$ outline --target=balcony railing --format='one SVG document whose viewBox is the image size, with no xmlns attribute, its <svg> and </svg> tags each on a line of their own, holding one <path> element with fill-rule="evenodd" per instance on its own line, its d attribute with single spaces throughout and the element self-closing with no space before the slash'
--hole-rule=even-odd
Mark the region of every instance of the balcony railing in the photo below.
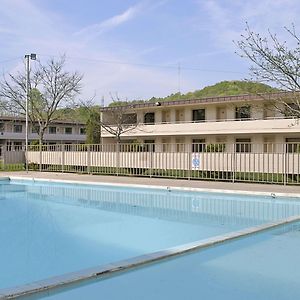
<svg viewBox="0 0 300 300">
<path fill-rule="evenodd" d="M 151 125 L 172 124 L 182 124 L 199 123 L 203 123 L 212 122 L 210 123 L 219 122 L 236 122 L 247 121 L 268 120 L 281 120 L 286 119 L 295 120 L 299 119 L 298 117 L 290 116 L 278 116 L 274 117 L 256 118 L 250 117 L 252 118 L 237 118 L 227 119 L 229 118 L 223 119 L 215 119 L 195 120 L 191 120 L 177 121 L 179 120 L 171 121 L 165 121 L 149 123 L 142 122 L 138 122 L 138 125 Z M 135 124 L 123 124 L 124 128 L 126 126 L 128 127 L 137 125 L 137 123 L 133 123 Z M 117 124 L 112 123 L 109 125 L 113 127 L 117 126 Z"/>
<path fill-rule="evenodd" d="M 228 134 L 254 134 L 259 133 L 263 134 L 282 133 L 298 133 L 300 130 L 300 125 L 297 119 L 293 118 L 280 118 L 258 119 L 250 118 L 252 119 L 243 119 L 243 121 L 234 119 L 228 119 L 224 121 L 220 120 L 207 120 L 199 122 L 193 121 L 185 121 L 173 123 L 167 122 L 163 123 L 147 124 L 142 123 L 134 126 L 129 130 L 123 134 L 123 137 L 129 137 L 146 136 L 150 137 L 161 136 L 185 136 L 205 135 Z M 113 135 L 103 129 L 102 132 L 102 137 L 106 138 L 109 137 L 113 137 Z M 131 125 L 125 125 L 129 127 Z"/>
<path fill-rule="evenodd" d="M 44 135 L 44 139 L 46 140 L 65 141 L 73 140 L 78 141 L 83 141 L 86 139 L 86 135 L 78 134 L 48 134 L 48 133 Z M 25 132 L 19 133 L 11 132 L 3 131 L 5 132 L 0 132 L 0 139 L 24 140 L 25 138 Z M 38 140 L 38 134 L 34 133 L 30 133 L 29 135 L 29 139 L 32 140 Z"/>
</svg>

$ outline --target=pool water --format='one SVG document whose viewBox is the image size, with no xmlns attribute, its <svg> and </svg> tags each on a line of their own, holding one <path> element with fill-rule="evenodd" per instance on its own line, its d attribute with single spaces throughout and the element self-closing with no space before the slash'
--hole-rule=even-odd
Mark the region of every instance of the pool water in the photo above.
<svg viewBox="0 0 300 300">
<path fill-rule="evenodd" d="M 50 293 L 49 297 L 41 296 L 40 299 L 54 300 L 65 300 L 69 299 L 76 300 L 84 299 L 95 300 L 100 298 L 113 300 L 124 299 L 163 300 L 167 299 L 178 300 L 186 299 L 235 300 L 264 300 L 268 299 L 281 300 L 300 299 L 300 258 L 299 254 L 300 244 L 300 223 L 297 223 L 236 240 L 162 262 L 147 266 L 106 279 L 83 285 L 57 293 Z"/>
<path fill-rule="evenodd" d="M 11 180 L 13 181 L 0 183 L 0 267 L 0 289 L 29 283 L 62 274 L 109 263 L 202 239 L 287 217 L 300 214 L 300 203 L 292 199 L 274 199 L 270 197 L 257 197 L 207 193 L 144 189 L 86 185 L 64 184 Z"/>
</svg>

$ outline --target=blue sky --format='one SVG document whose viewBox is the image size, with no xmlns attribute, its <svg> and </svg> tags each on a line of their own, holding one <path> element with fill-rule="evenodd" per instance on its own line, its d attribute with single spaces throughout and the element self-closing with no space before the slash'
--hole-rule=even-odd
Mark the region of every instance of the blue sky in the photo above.
<svg viewBox="0 0 300 300">
<path fill-rule="evenodd" d="M 261 33 L 266 33 L 267 29 L 277 33 L 283 38 L 288 38 L 282 27 L 295 23 L 296 27 L 300 10 L 300 3 L 296 0 L 184 0 L 112 0 L 90 1 L 76 0 L 0 0 L 0 36 L 1 40 L 0 57 L 0 68 L 2 72 L 14 72 L 23 66 L 22 57 L 27 53 L 36 52 L 41 60 L 45 60 L 51 56 L 58 56 L 65 53 L 67 57 L 68 69 L 78 71 L 84 74 L 82 98 L 95 96 L 98 102 L 104 95 L 106 104 L 110 101 L 110 93 L 114 94 L 117 92 L 122 99 L 145 99 L 155 96 L 164 96 L 178 91 L 185 92 L 199 89 L 223 80 L 243 79 L 248 76 L 249 63 L 235 54 L 236 48 L 232 41 L 240 38 L 247 21 L 254 30 Z M 178 71 L 178 64 L 181 66 L 180 77 Z"/>
</svg>

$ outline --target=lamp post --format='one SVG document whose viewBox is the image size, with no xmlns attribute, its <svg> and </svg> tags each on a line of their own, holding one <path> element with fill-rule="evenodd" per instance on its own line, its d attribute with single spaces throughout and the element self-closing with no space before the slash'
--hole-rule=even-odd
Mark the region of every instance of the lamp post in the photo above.
<svg viewBox="0 0 300 300">
<path fill-rule="evenodd" d="M 26 109 L 25 116 L 25 140 L 25 156 L 26 172 L 28 172 L 28 105 L 30 94 L 30 60 L 36 60 L 36 54 L 30 53 L 32 54 L 29 54 L 25 55 L 26 65 L 26 104 L 25 111 Z"/>
</svg>

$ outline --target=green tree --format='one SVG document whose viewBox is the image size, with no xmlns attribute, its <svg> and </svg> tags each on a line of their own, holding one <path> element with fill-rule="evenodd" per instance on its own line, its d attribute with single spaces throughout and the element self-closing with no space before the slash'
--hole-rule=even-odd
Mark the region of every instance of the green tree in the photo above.
<svg viewBox="0 0 300 300">
<path fill-rule="evenodd" d="M 39 143 L 42 144 L 46 130 L 52 123 L 63 117 L 62 113 L 64 109 L 76 106 L 76 96 L 81 92 L 81 85 L 82 75 L 76 72 L 71 73 L 65 70 L 65 57 L 63 56 L 56 60 L 52 59 L 48 60 L 45 64 L 38 62 L 30 77 L 30 87 L 28 111 L 28 116 L 32 126 L 36 127 L 39 138 Z M 0 82 L 0 97 L 2 107 L 7 113 L 20 116 L 25 116 L 26 108 L 26 73 L 24 69 L 24 72 L 19 72 L 15 75 L 11 73 Z"/>
<path fill-rule="evenodd" d="M 93 109 L 91 109 L 88 115 L 88 119 L 86 123 L 86 143 L 89 144 L 99 144 L 101 141 L 101 137 L 100 112 L 95 106 Z"/>
</svg>

